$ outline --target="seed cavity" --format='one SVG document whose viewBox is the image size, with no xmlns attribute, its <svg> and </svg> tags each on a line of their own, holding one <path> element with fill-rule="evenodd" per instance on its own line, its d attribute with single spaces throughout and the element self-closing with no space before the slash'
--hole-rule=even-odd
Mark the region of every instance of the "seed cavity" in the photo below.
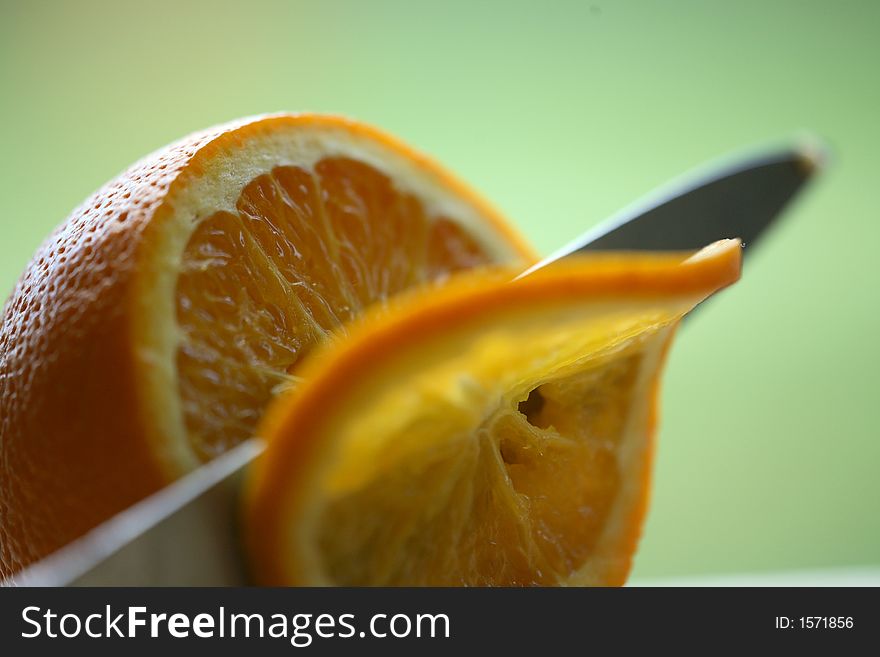
<svg viewBox="0 0 880 657">
<path fill-rule="evenodd" d="M 532 390 L 526 399 L 518 404 L 518 410 L 526 419 L 532 425 L 541 429 L 545 429 L 550 425 L 540 419 L 540 414 L 545 405 L 545 399 L 540 391 L 540 387 Z"/>
</svg>

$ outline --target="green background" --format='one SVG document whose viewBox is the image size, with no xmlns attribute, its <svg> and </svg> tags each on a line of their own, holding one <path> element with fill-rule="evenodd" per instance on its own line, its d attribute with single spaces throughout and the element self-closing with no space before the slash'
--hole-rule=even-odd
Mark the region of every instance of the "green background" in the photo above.
<svg viewBox="0 0 880 657">
<path fill-rule="evenodd" d="M 833 165 L 748 261 L 743 281 L 707 307 L 681 334 L 667 371 L 653 506 L 637 561 L 636 576 L 647 577 L 880 563 L 880 402 L 877 398 L 880 324 L 878 259 L 880 171 L 880 3 L 872 2 L 388 2 L 1 2 L 0 26 L 0 288 L 5 297 L 41 239 L 84 197 L 135 159 L 191 131 L 241 115 L 281 110 L 319 110 L 345 114 L 382 126 L 448 165 L 494 201 L 546 253 L 654 187 L 719 153 L 813 131 L 828 140 L 835 153 Z"/>
</svg>

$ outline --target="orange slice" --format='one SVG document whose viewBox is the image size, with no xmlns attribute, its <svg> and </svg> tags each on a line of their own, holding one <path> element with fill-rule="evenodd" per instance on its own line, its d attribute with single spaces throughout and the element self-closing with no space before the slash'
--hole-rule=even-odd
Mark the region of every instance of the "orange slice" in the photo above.
<svg viewBox="0 0 880 657">
<path fill-rule="evenodd" d="M 10 573 L 53 550 L 227 448 L 251 436 L 264 407 L 276 391 L 291 384 L 304 354 L 366 308 L 411 287 L 441 280 L 454 271 L 497 263 L 526 264 L 532 253 L 497 214 L 449 174 L 389 136 L 342 118 L 308 115 L 281 115 L 240 121 L 193 135 L 146 158 L 84 202 L 38 251 L 6 305 L 0 329 L 0 575 Z"/>
<path fill-rule="evenodd" d="M 533 274 L 511 283 L 503 277 L 469 274 L 440 291 L 406 297 L 383 315 L 369 314 L 343 339 L 319 351 L 301 371 L 308 383 L 275 403 L 259 433 L 269 442 L 247 485 L 246 536 L 252 568 L 260 583 L 281 585 L 617 585 L 625 582 L 646 507 L 659 375 L 673 331 L 684 314 L 709 295 L 739 278 L 740 242 L 718 242 L 693 257 L 654 254 L 598 256 Z"/>
</svg>

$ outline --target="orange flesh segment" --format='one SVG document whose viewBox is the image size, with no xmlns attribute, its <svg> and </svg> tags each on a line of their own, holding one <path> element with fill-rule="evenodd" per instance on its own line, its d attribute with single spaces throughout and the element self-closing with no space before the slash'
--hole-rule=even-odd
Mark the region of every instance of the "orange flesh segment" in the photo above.
<svg viewBox="0 0 880 657">
<path fill-rule="evenodd" d="M 201 221 L 187 244 L 176 289 L 176 310 L 180 339 L 177 354 L 177 368 L 185 423 L 192 448 L 205 461 L 252 436 L 263 409 L 275 392 L 288 384 L 300 361 L 317 343 L 372 304 L 380 303 L 406 288 L 440 279 L 455 271 L 490 263 L 490 257 L 453 218 L 429 215 L 418 198 L 395 188 L 390 178 L 370 166 L 347 157 L 322 158 L 311 171 L 295 166 L 280 166 L 248 183 L 237 200 L 235 213 L 219 212 Z"/>
<path fill-rule="evenodd" d="M 627 351 L 588 370 L 536 387 L 523 402 L 512 401 L 496 411 L 471 435 L 427 463 L 389 471 L 355 494 L 334 499 L 322 512 L 319 541 L 326 571 L 334 583 L 342 585 L 518 586 L 557 585 L 578 569 L 594 550 L 622 484 L 616 457 L 641 360 L 637 344 Z M 384 509 L 381 522 L 364 523 L 366 509 Z M 415 509 L 432 509 L 436 512 L 414 513 Z"/>
</svg>

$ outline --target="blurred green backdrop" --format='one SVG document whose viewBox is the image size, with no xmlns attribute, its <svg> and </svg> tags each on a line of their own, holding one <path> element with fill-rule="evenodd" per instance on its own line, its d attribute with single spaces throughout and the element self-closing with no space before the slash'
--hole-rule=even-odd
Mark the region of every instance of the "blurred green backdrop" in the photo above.
<svg viewBox="0 0 880 657">
<path fill-rule="evenodd" d="M 880 563 L 880 405 L 877 401 L 880 334 L 878 175 L 880 171 L 880 2 L 474 2 L 179 2 L 0 2 L 0 201 L 0 288 L 5 296 L 40 241 L 80 200 L 135 159 L 188 132 L 241 115 L 286 109 L 340 112 L 382 126 L 439 159 L 485 193 L 546 253 L 670 177 L 729 150 L 814 130 L 835 148 L 835 164 L 748 262 L 744 279 L 685 328 L 669 362 L 651 515 L 637 561 L 636 577 Z"/>
</svg>

